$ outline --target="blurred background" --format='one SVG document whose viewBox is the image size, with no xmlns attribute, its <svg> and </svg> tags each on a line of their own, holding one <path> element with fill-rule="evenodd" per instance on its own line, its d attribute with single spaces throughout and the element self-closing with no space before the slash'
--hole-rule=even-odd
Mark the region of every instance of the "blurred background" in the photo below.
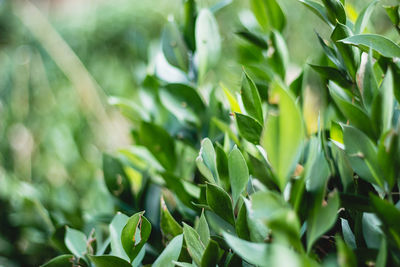
<svg viewBox="0 0 400 267">
<path fill-rule="evenodd" d="M 63 245 L 57 241 L 64 233 L 54 226 L 67 224 L 78 229 L 88 228 L 104 214 L 114 214 L 114 205 L 102 181 L 101 161 L 103 152 L 112 152 L 131 143 L 130 124 L 116 109 L 109 105 L 109 96 L 122 97 L 136 102 L 136 93 L 147 73 L 153 72 L 160 49 L 160 38 L 163 27 L 169 18 L 182 19 L 181 0 L 0 0 L 0 266 L 37 266 L 56 255 Z M 229 85 L 239 84 L 241 70 L 240 61 L 242 57 L 251 57 L 252 51 L 244 52 L 237 48 L 243 45 L 235 32 L 245 25 L 250 25 L 256 22 L 247 10 L 247 1 L 198 0 L 198 6 L 210 7 L 220 2 L 226 4 L 216 15 L 222 39 L 223 55 L 213 77 L 216 85 L 221 81 Z M 314 31 L 324 36 L 328 31 L 318 18 L 296 0 L 280 0 L 287 15 L 288 23 L 285 33 L 294 73 L 300 67 L 319 58 L 321 49 Z M 384 34 L 396 41 L 397 37 L 381 6 L 373 15 L 368 31 Z M 346 1 L 347 12 L 354 20 L 368 1 Z M 159 75 L 164 75 L 162 67 Z"/>
</svg>

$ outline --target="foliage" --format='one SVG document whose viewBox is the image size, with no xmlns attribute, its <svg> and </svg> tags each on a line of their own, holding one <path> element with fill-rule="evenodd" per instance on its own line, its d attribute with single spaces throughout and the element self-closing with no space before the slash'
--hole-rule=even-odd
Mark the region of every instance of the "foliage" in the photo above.
<svg viewBox="0 0 400 267">
<path fill-rule="evenodd" d="M 149 264 L 156 266 L 351 266 L 363 265 L 400 266 L 399 189 L 400 161 L 399 118 L 400 84 L 399 45 L 384 35 L 364 33 L 377 2 L 372 2 L 354 19 L 349 17 L 346 1 L 330 0 L 319 2 L 300 0 L 302 4 L 316 14 L 329 29 L 328 39 L 316 34 L 323 53 L 318 61 L 302 68 L 296 77 L 289 79 L 290 59 L 284 35 L 287 19 L 278 1 L 253 0 L 250 4 L 257 26 L 241 25 L 236 34 L 244 44 L 238 46 L 238 61 L 243 67 L 240 85 L 236 88 L 221 84 L 216 69 L 223 63 L 220 59 L 224 44 L 216 17 L 231 1 L 224 1 L 214 6 L 203 6 L 192 0 L 185 0 L 183 6 L 183 20 L 169 20 L 165 26 L 160 43 L 166 65 L 151 64 L 138 92 L 139 101 L 117 98 L 112 100 L 131 121 L 134 145 L 122 149 L 116 154 L 103 154 L 104 182 L 112 198 L 115 209 L 121 211 L 87 234 L 69 227 L 54 231 L 64 254 L 47 262 L 42 266 L 139 266 Z M 318 75 L 318 88 L 325 101 L 313 118 L 309 117 L 310 102 L 309 87 L 313 85 L 312 75 Z M 399 21 L 398 6 L 386 10 L 396 29 Z"/>
</svg>

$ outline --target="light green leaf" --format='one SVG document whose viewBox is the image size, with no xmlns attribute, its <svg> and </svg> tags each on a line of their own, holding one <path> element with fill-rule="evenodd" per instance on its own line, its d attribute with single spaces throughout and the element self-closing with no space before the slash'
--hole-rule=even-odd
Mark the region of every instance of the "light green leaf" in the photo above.
<svg viewBox="0 0 400 267">
<path fill-rule="evenodd" d="M 181 234 L 176 236 L 175 236 L 163 251 L 158 257 L 152 266 L 155 267 L 174 267 L 173 261 L 174 261 L 178 260 L 181 250 L 183 242 L 183 235 Z"/>
<path fill-rule="evenodd" d="M 357 34 L 363 33 L 364 30 L 367 25 L 367 24 L 370 19 L 370 17 L 372 14 L 376 5 L 379 1 L 380 0 L 375 0 L 370 2 L 358 16 L 354 26 L 354 33 Z"/>
<path fill-rule="evenodd" d="M 400 57 L 400 47 L 395 43 L 389 39 L 381 35 L 373 34 L 358 34 L 360 35 L 355 35 L 339 41 L 341 42 L 357 46 L 360 46 L 361 48 L 366 47 L 371 48 L 381 54 L 382 56 L 391 58 L 394 57 Z M 363 49 L 367 51 L 369 49 Z"/>
<path fill-rule="evenodd" d="M 204 210 L 203 210 L 198 222 L 198 224 L 196 228 L 196 230 L 200 237 L 200 239 L 202 243 L 205 247 L 207 247 L 210 237 L 210 232 L 207 221 L 204 214 Z"/>
<path fill-rule="evenodd" d="M 174 66 L 179 68 L 185 72 L 187 72 L 189 68 L 188 50 L 181 34 L 175 22 L 171 21 L 166 24 L 162 37 L 162 50 L 165 57 L 170 64 Z"/>
<path fill-rule="evenodd" d="M 319 17 L 325 22 L 329 25 L 331 25 L 331 23 L 329 20 L 328 15 L 324 6 L 317 2 L 310 0 L 299 0 L 299 2 L 300 2 L 306 6 L 310 10 Z"/>
<path fill-rule="evenodd" d="M 245 160 L 242 154 L 239 149 L 235 146 L 230 153 L 228 159 L 229 178 L 230 178 L 231 187 L 233 202 L 233 206 L 235 206 L 241 194 L 246 188 L 249 178 L 249 171 Z"/>
<path fill-rule="evenodd" d="M 201 265 L 201 259 L 204 252 L 205 248 L 200 239 L 200 237 L 196 231 L 191 227 L 183 222 L 183 227 L 184 239 L 189 253 L 195 263 L 199 266 Z"/>
<path fill-rule="evenodd" d="M 275 29 L 279 31 L 283 30 L 286 24 L 286 19 L 285 15 L 276 0 L 251 0 L 250 5 L 251 3 L 251 8 L 257 20 L 261 27 L 264 31 L 268 31 L 272 29 Z"/>
<path fill-rule="evenodd" d="M 110 235 L 111 241 L 111 254 L 118 257 L 123 259 L 129 261 L 129 258 L 124 249 L 121 242 L 121 235 L 123 227 L 127 224 L 129 217 L 124 214 L 120 213 L 117 213 L 114 217 L 109 226 Z"/>
<path fill-rule="evenodd" d="M 216 161 L 216 156 L 214 148 L 212 143 L 210 139 L 206 138 L 202 140 L 202 142 L 200 151 L 198 156 L 196 159 L 196 163 L 199 170 L 207 180 L 211 183 L 219 183 L 219 175 L 217 170 Z"/>
<path fill-rule="evenodd" d="M 269 161 L 278 180 L 278 184 L 281 190 L 283 190 L 289 178 L 292 174 L 299 158 L 303 142 L 304 134 L 304 127 L 301 112 L 293 97 L 288 91 L 284 89 L 283 85 L 275 80 L 271 85 L 271 91 L 276 93 L 279 97 L 279 115 L 270 113 L 267 118 L 266 124 L 261 139 L 261 143 L 265 150 Z"/>
<path fill-rule="evenodd" d="M 64 240 L 67 247 L 75 256 L 82 259 L 87 252 L 87 239 L 84 233 L 81 232 L 77 230 L 67 227 L 66 226 L 66 230 L 65 239 Z"/>
<path fill-rule="evenodd" d="M 199 64 L 198 68 L 199 70 L 199 80 L 202 80 L 208 70 L 209 70 L 217 64 L 220 55 L 221 45 L 221 40 L 216 19 L 210 10 L 206 9 L 201 9 L 196 20 L 195 34 L 197 54 L 198 54 Z"/>
</svg>

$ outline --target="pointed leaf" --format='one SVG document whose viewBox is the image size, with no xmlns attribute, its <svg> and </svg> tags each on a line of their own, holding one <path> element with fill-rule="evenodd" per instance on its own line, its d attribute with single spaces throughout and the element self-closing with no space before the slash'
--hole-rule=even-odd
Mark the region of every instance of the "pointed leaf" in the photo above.
<svg viewBox="0 0 400 267">
<path fill-rule="evenodd" d="M 228 165 L 231 187 L 233 202 L 233 206 L 235 206 L 241 194 L 246 188 L 249 178 L 249 171 L 245 160 L 242 154 L 239 149 L 235 146 L 230 153 L 228 159 Z"/>
<path fill-rule="evenodd" d="M 382 56 L 391 58 L 394 57 L 400 57 L 400 47 L 395 43 L 389 39 L 381 35 L 373 34 L 358 34 L 360 35 L 355 35 L 339 41 L 341 42 L 357 46 L 371 48 L 381 54 Z"/>
<path fill-rule="evenodd" d="M 229 223 L 233 225 L 235 225 L 234 218 L 233 214 L 232 201 L 229 195 L 220 187 L 216 185 L 211 184 L 207 184 L 206 193 L 207 202 L 209 206 L 216 214 Z"/>
<path fill-rule="evenodd" d="M 241 92 L 243 104 L 246 110 L 246 112 L 260 123 L 264 122 L 263 121 L 263 115 L 260 95 L 255 84 L 251 78 L 250 78 L 246 72 L 245 71 L 242 79 L 242 83 Z"/>
<path fill-rule="evenodd" d="M 154 267 L 174 267 L 173 261 L 177 261 L 181 252 L 181 250 L 183 243 L 183 235 L 181 234 L 176 236 L 175 236 L 163 251 L 152 265 Z"/>
<path fill-rule="evenodd" d="M 188 71 L 189 67 L 188 50 L 181 34 L 176 24 L 172 20 L 166 24 L 162 37 L 162 50 L 165 57 L 170 64 L 186 72 Z"/>
</svg>

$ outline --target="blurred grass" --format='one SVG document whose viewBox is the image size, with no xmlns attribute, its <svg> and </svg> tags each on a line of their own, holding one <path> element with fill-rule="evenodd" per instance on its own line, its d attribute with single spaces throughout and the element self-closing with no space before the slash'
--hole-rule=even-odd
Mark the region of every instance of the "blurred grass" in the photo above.
<svg viewBox="0 0 400 267">
<path fill-rule="evenodd" d="M 181 19 L 181 0 L 154 0 L 150 1 L 128 0 L 104 1 L 96 0 L 32 1 L 44 17 L 76 55 L 89 75 L 93 76 L 94 89 L 99 98 L 100 109 L 104 109 L 104 113 L 93 110 L 82 99 L 89 88 L 73 78 L 60 63 L 26 23 L 36 23 L 28 15 L 24 24 L 16 11 L 18 4 L 23 8 L 26 2 L 21 0 L 10 1 L 2 0 L 0 6 L 0 207 L 0 266 L 37 266 L 56 254 L 57 242 L 48 242 L 53 228 L 67 224 L 77 228 L 91 227 L 101 216 L 113 213 L 114 206 L 101 181 L 101 151 L 113 151 L 129 142 L 129 126 L 116 111 L 107 105 L 107 96 L 124 96 L 136 100 L 136 90 L 150 68 L 154 54 L 159 48 L 159 39 L 164 24 L 169 16 L 173 15 L 177 20 Z M 325 36 L 327 31 L 317 17 L 295 0 L 283 0 L 282 5 L 288 15 L 288 26 L 285 32 L 292 61 L 300 67 L 308 62 L 319 60 L 321 51 L 314 30 Z M 233 33 L 242 26 L 240 20 L 245 14 L 246 2 L 237 0 L 217 13 L 223 42 L 224 52 L 214 78 L 230 86 L 239 86 L 241 67 L 236 62 L 237 53 L 236 46 L 241 40 Z M 383 8 L 378 8 L 369 27 L 369 31 L 383 33 L 395 40 L 396 35 L 384 13 Z M 348 1 L 358 13 L 366 3 L 362 1 Z M 201 6 L 210 6 L 219 1 L 204 0 L 198 1 Z M 77 66 L 68 66 L 70 71 L 78 70 L 77 76 L 84 75 Z M 101 127 L 103 119 L 118 127 Z M 310 88 L 318 96 L 319 87 Z M 118 136 L 115 141 L 110 143 L 111 136 Z M 64 53 L 65 49 L 58 48 L 59 53 Z M 311 109 L 311 116 L 316 116 Z"/>
</svg>

